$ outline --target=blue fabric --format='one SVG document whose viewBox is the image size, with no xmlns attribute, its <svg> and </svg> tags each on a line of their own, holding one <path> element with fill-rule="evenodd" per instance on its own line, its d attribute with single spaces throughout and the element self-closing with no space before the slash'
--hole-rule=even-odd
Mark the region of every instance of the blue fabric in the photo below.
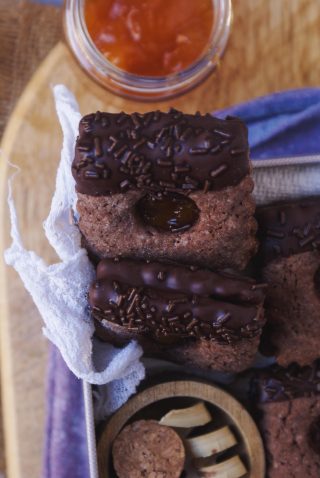
<svg viewBox="0 0 320 478">
<path fill-rule="evenodd" d="M 216 116 L 224 117 L 228 114 L 242 118 L 247 124 L 249 131 L 249 142 L 251 150 L 251 156 L 255 159 L 320 153 L 320 87 L 307 89 L 293 90 L 263 97 L 216 113 Z"/>
<path fill-rule="evenodd" d="M 249 129 L 249 140 L 252 158 L 263 158 L 320 153 L 320 88 L 289 91 L 275 94 L 264 97 L 215 113 L 218 116 L 223 118 L 228 115 L 241 117 L 247 124 Z M 88 478 L 89 474 L 86 444 L 84 410 L 81 382 L 73 376 L 64 363 L 57 349 L 53 348 L 50 361 L 48 387 L 48 406 L 44 468 L 43 478 Z"/>
<path fill-rule="evenodd" d="M 33 0 L 33 3 L 39 3 L 51 5 L 61 6 L 63 4 L 63 0 Z"/>
</svg>

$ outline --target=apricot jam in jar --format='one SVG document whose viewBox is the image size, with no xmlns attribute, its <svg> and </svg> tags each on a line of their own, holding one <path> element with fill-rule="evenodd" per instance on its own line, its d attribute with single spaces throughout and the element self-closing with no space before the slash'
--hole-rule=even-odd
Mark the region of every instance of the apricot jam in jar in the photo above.
<svg viewBox="0 0 320 478">
<path fill-rule="evenodd" d="M 70 47 L 82 67 L 97 81 L 114 92 L 134 99 L 155 100 L 168 98 L 185 92 L 199 83 L 213 70 L 224 50 L 228 38 L 231 21 L 231 0 L 67 0 L 65 12 L 65 30 Z"/>
</svg>

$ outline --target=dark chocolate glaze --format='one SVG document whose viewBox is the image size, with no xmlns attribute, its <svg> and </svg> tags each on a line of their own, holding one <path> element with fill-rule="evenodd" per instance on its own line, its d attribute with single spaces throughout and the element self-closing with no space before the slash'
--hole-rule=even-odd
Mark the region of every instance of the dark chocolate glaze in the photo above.
<svg viewBox="0 0 320 478">
<path fill-rule="evenodd" d="M 173 343 L 188 338 L 199 338 L 219 341 L 226 344 L 235 342 L 245 337 L 252 337 L 260 333 L 264 320 L 261 313 L 261 306 L 264 299 L 263 288 L 250 279 L 229 273 L 219 273 L 186 266 L 127 260 L 115 261 L 111 259 L 104 259 L 99 264 L 97 270 L 97 278 L 89 290 L 89 300 L 94 318 L 100 321 L 104 320 L 124 327 L 130 331 L 148 335 L 160 342 L 169 338 Z"/>
<path fill-rule="evenodd" d="M 284 401 L 306 396 L 309 397 L 320 393 L 320 361 L 318 360 L 309 366 L 301 367 L 295 364 L 286 369 L 279 366 L 274 366 L 267 370 L 260 373 L 254 380 L 254 389 L 258 397 L 259 401 L 263 403 L 272 402 Z"/>
<path fill-rule="evenodd" d="M 260 241 L 260 254 L 263 261 L 268 262 L 280 257 L 286 257 L 303 252 L 315 250 L 320 250 L 320 198 L 314 198 L 276 204 L 257 209 L 256 215 L 259 227 L 258 234 Z"/>
<path fill-rule="evenodd" d="M 193 190 L 217 190 L 238 184 L 250 171 L 248 151 L 247 128 L 239 118 L 230 118 L 226 120 L 216 119 L 209 114 L 203 115 L 188 115 L 172 109 L 167 113 L 156 111 L 143 114 L 135 113 L 130 115 L 123 113 L 98 113 L 85 116 L 80 122 L 72 170 L 78 192 L 90 195 L 106 195 L 124 192 L 130 189 L 138 189 L 155 192 L 180 192 L 185 194 Z"/>
<path fill-rule="evenodd" d="M 127 259 L 123 260 L 117 260 L 105 258 L 99 262 L 97 269 L 97 279 L 106 279 L 110 277 L 119 282 L 129 282 L 131 286 L 138 287 L 149 287 L 164 290 L 168 290 L 180 292 L 187 294 L 211 297 L 222 301 L 226 301 L 237 304 L 259 304 L 263 302 L 265 295 L 264 291 L 266 284 L 257 284 L 254 279 L 229 271 L 221 271 L 217 272 L 207 269 L 202 269 L 192 266 L 187 266 L 175 263 L 169 263 L 132 260 Z"/>
</svg>

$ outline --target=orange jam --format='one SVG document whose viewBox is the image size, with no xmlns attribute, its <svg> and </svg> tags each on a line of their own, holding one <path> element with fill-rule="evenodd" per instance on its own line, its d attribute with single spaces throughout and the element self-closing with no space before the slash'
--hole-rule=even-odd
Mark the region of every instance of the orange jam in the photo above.
<svg viewBox="0 0 320 478">
<path fill-rule="evenodd" d="M 144 76 L 160 77 L 179 72 L 185 69 L 197 60 L 207 48 L 213 25 L 213 0 L 85 0 L 84 14 L 87 28 L 93 42 L 97 48 L 112 64 L 129 73 Z"/>
</svg>

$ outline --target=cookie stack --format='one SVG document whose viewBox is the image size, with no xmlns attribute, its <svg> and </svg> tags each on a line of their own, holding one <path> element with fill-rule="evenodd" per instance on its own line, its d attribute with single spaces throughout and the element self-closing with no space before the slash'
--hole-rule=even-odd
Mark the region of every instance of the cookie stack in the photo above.
<svg viewBox="0 0 320 478">
<path fill-rule="evenodd" d="M 169 113 L 125 114 L 96 113 L 84 117 L 81 121 L 72 168 L 78 196 L 79 225 L 86 247 L 98 263 L 97 278 L 90 290 L 89 299 L 98 334 L 102 338 L 117 344 L 136 338 L 142 345 L 147 354 L 170 359 L 179 363 L 229 372 L 241 371 L 250 366 L 256 354 L 264 321 L 262 305 L 264 298 L 263 288 L 252 279 L 235 272 L 243 270 L 257 251 L 255 205 L 251 194 L 253 187 L 248 150 L 247 129 L 239 119 L 231 118 L 220 120 L 208 115 L 187 115 L 172 109 Z"/>
</svg>

